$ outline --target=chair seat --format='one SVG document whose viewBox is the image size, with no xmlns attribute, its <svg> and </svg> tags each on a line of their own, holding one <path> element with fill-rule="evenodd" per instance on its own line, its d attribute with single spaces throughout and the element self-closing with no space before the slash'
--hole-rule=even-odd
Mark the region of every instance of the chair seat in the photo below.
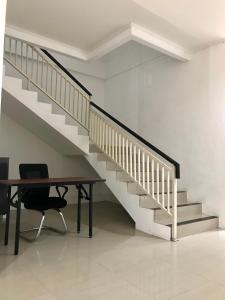
<svg viewBox="0 0 225 300">
<path fill-rule="evenodd" d="M 29 201 L 24 200 L 24 205 L 26 209 L 30 209 L 42 211 L 50 209 L 59 209 L 63 208 L 67 205 L 67 201 L 65 199 L 58 197 L 47 197 L 49 198 L 41 199 L 29 199 Z"/>
</svg>

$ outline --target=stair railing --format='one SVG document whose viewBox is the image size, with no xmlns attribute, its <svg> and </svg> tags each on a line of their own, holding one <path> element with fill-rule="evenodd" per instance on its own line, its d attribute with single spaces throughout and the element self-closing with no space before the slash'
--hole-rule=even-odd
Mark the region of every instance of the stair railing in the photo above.
<svg viewBox="0 0 225 300">
<path fill-rule="evenodd" d="M 143 195 L 151 198 L 157 202 L 158 206 L 172 218 L 172 240 L 177 240 L 177 180 L 180 175 L 180 171 L 179 164 L 155 147 L 146 141 L 106 112 L 92 101 L 90 104 L 96 109 L 90 109 L 90 128 L 89 135 L 94 144 L 113 162 L 130 177 L 131 181 L 136 183 Z M 141 138 L 142 142 L 139 141 Z"/>
<path fill-rule="evenodd" d="M 177 179 L 180 178 L 180 167 L 178 163 L 123 124 L 90 100 L 91 94 L 77 79 L 54 58 L 47 50 L 41 49 L 25 41 L 9 36 L 5 36 L 4 53 L 4 59 L 27 79 L 28 83 L 28 88 L 32 84 L 46 95 L 84 128 L 89 132 L 90 140 L 113 162 L 135 182 L 144 195 L 154 200 L 158 205 L 172 220 L 172 240 L 177 240 Z"/>
<path fill-rule="evenodd" d="M 53 101 L 83 127 L 87 130 L 89 130 L 89 109 L 91 93 L 77 80 L 68 71 L 66 72 L 55 63 L 52 56 L 47 56 L 48 52 L 37 47 L 25 41 L 9 36 L 5 36 L 4 49 L 4 60 L 8 62 L 12 66 L 28 80 L 28 89 L 31 83 Z"/>
</svg>

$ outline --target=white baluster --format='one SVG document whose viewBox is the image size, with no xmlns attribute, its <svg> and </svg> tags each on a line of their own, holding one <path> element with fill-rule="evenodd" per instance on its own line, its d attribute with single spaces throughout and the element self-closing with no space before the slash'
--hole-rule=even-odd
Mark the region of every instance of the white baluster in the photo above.
<svg viewBox="0 0 225 300">
<path fill-rule="evenodd" d="M 15 65 L 17 65 L 17 50 L 18 42 L 19 41 L 15 40 Z"/>
<path fill-rule="evenodd" d="M 61 74 L 59 74 L 60 78 L 60 91 L 59 96 L 60 94 L 60 98 L 59 101 L 60 99 L 60 104 L 62 104 L 62 78 Z"/>
<path fill-rule="evenodd" d="M 55 72 L 55 98 L 58 102 L 58 98 L 57 100 L 58 96 L 58 72 Z"/>
<path fill-rule="evenodd" d="M 33 48 L 31 48 L 32 52 L 31 65 L 31 75 L 30 76 L 31 80 L 34 78 L 33 73 L 34 57 L 34 53 Z M 29 87 L 29 80 L 28 82 L 28 89 Z"/>
<path fill-rule="evenodd" d="M 155 173 L 154 168 L 154 159 L 151 159 L 151 180 L 152 188 L 151 189 L 152 193 L 152 197 L 155 198 L 154 192 L 155 193 L 154 189 L 155 185 L 154 187 L 155 183 L 155 176 L 154 171 Z"/>
<path fill-rule="evenodd" d="M 94 136 L 95 134 L 95 139 L 94 140 L 97 145 L 97 116 L 95 113 L 95 120 L 94 118 L 95 126 L 94 125 L 95 130 L 93 131 L 95 132 Z"/>
<path fill-rule="evenodd" d="M 65 78 L 64 79 L 64 108 L 66 108 L 67 96 L 67 82 Z"/>
<path fill-rule="evenodd" d="M 138 162 L 138 183 L 141 184 L 141 163 L 140 154 L 141 156 L 140 152 L 140 148 L 138 148 L 138 160 L 137 158 Z"/>
<path fill-rule="evenodd" d="M 173 180 L 173 215 L 172 232 L 172 240 L 175 241 L 177 240 L 177 180 L 175 177 Z"/>
<path fill-rule="evenodd" d="M 149 168 L 149 162 L 150 164 L 149 159 L 149 155 L 147 155 L 146 165 L 147 163 L 146 167 L 146 171 L 147 175 L 146 173 L 147 181 L 147 192 L 150 193 L 150 183 Z"/>
<path fill-rule="evenodd" d="M 48 65 L 48 62 L 46 60 L 46 80 L 45 89 L 47 93 L 48 91 L 48 77 L 49 79 L 48 75 L 49 71 Z"/>
<path fill-rule="evenodd" d="M 106 148 L 105 145 L 105 130 L 106 124 L 103 120 L 103 124 L 102 139 L 102 149 L 104 152 Z"/>
<path fill-rule="evenodd" d="M 115 155 L 114 142 L 114 129 L 113 127 L 111 132 L 112 140 L 112 159 L 114 160 L 115 159 Z"/>
<path fill-rule="evenodd" d="M 99 119 L 99 147 L 101 150 L 102 146 L 102 121 L 100 117 Z"/>
<path fill-rule="evenodd" d="M 130 162 L 130 175 L 132 178 L 133 174 L 133 166 L 132 162 L 133 158 L 133 153 L 132 148 L 133 146 L 131 141 L 129 147 L 130 152 L 129 150 Z"/>
<path fill-rule="evenodd" d="M 28 46 L 26 43 L 26 75 L 28 75 Z"/>
<path fill-rule="evenodd" d="M 69 101 L 68 108 L 69 112 L 71 112 L 71 87 L 72 87 L 70 83 L 68 82 L 69 91 L 68 92 L 68 97 Z"/>
<path fill-rule="evenodd" d="M 129 154 L 128 149 L 128 139 L 126 139 L 126 170 L 128 174 L 129 172 L 129 159 L 128 154 L 129 156 L 128 152 Z"/>
<path fill-rule="evenodd" d="M 106 127 L 105 132 L 106 136 L 105 137 L 105 146 L 106 144 L 105 148 L 106 154 L 109 154 L 108 149 L 108 125 L 106 122 Z"/>
<path fill-rule="evenodd" d="M 169 214 L 170 212 L 170 173 L 171 172 L 167 171 L 167 210 Z"/>
<path fill-rule="evenodd" d="M 111 137 L 111 126 L 109 126 L 109 156 L 111 157 L 112 150 L 111 152 L 112 149 L 111 148 L 112 135 Z"/>
<path fill-rule="evenodd" d="M 156 168 L 156 180 L 157 194 L 157 202 L 160 203 L 159 198 L 159 164 L 157 161 Z"/>
<path fill-rule="evenodd" d="M 145 154 L 143 150 L 142 155 L 142 178 L 143 182 L 142 185 L 145 190 L 145 171 L 146 173 L 145 166 Z"/>
<path fill-rule="evenodd" d="M 137 156 L 136 151 L 136 145 L 134 145 L 134 176 L 135 182 L 137 180 L 136 167 L 136 162 L 137 164 L 136 158 L 136 154 Z"/>
<path fill-rule="evenodd" d="M 125 139 L 126 138 L 122 137 L 122 164 L 124 170 L 125 168 Z"/>
<path fill-rule="evenodd" d="M 161 170 L 161 179 L 162 183 L 161 181 L 162 189 L 162 205 L 164 209 L 165 205 L 165 200 L 164 202 L 165 198 L 164 200 L 165 196 L 164 198 L 165 195 L 164 192 L 165 194 L 164 187 L 164 167 L 162 167 Z"/>
<path fill-rule="evenodd" d="M 115 160 L 117 164 L 118 162 L 118 134 L 116 130 L 115 135 Z"/>
<path fill-rule="evenodd" d="M 41 58 L 42 62 L 41 67 L 41 89 L 43 86 L 43 66 L 44 62 L 43 58 Z M 32 52 L 33 54 L 33 50 L 32 48 Z M 33 58 L 32 56 L 32 60 L 33 62 Z"/>
<path fill-rule="evenodd" d="M 21 71 L 23 71 L 23 44 L 24 44 L 21 40 Z"/>
<path fill-rule="evenodd" d="M 97 144 L 100 148 L 100 119 L 98 115 L 97 118 Z"/>
<path fill-rule="evenodd" d="M 121 149 L 122 151 L 121 146 L 122 148 L 121 143 L 121 134 L 119 134 L 119 144 L 118 148 L 119 154 L 119 165 L 122 166 L 121 159 Z"/>
</svg>

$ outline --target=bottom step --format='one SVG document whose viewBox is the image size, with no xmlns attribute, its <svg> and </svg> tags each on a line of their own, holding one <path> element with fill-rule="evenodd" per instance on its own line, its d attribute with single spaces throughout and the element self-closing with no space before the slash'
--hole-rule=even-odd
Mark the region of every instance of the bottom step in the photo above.
<svg viewBox="0 0 225 300">
<path fill-rule="evenodd" d="M 191 235 L 207 231 L 212 230 L 218 228 L 219 224 L 219 220 L 217 216 L 205 216 L 203 215 L 193 219 L 190 219 L 178 222 L 177 225 L 177 232 L 178 238 L 180 238 Z M 171 234 L 172 232 L 172 224 L 167 224 L 167 226 L 171 227 Z"/>
</svg>

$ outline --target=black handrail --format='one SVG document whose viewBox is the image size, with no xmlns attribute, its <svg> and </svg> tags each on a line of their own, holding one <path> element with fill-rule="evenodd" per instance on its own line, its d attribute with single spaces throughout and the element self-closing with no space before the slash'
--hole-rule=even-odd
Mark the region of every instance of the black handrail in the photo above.
<svg viewBox="0 0 225 300">
<path fill-rule="evenodd" d="M 51 55 L 47 50 L 41 48 L 41 51 L 45 53 L 45 55 L 49 57 L 55 64 L 75 82 L 82 90 L 90 96 L 92 96 L 91 92 L 81 84 L 81 82 L 74 77 L 63 65 L 58 62 L 58 60 Z"/>
<path fill-rule="evenodd" d="M 177 162 L 166 154 L 150 143 L 144 139 L 139 135 L 122 123 L 104 110 L 96 104 L 94 102 L 90 101 L 90 105 L 94 107 L 122 128 L 132 135 L 138 140 L 151 149 L 162 157 L 169 162 L 174 165 L 175 169 L 175 176 L 176 178 L 180 178 L 180 166 L 178 162 Z"/>
</svg>

